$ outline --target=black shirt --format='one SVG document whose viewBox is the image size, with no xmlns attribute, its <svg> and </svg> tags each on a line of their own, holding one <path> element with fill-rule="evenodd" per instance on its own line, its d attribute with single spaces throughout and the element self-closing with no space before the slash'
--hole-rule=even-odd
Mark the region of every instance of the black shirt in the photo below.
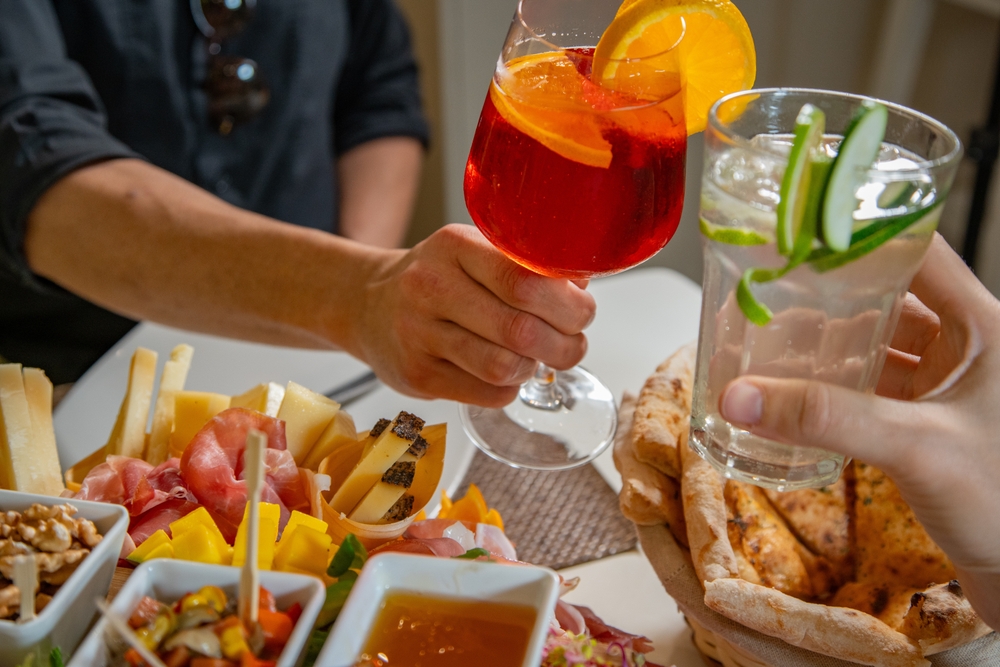
<svg viewBox="0 0 1000 667">
<path fill-rule="evenodd" d="M 209 122 L 203 87 L 209 44 L 195 24 L 188 0 L 0 0 L 0 357 L 45 369 L 56 383 L 74 380 L 135 323 L 99 308 L 32 274 L 22 253 L 26 218 L 40 195 L 59 178 L 87 163 L 117 157 L 141 157 L 214 193 L 233 204 L 284 221 L 333 232 L 337 230 L 336 156 L 364 142 L 384 136 L 411 136 L 426 142 L 428 130 L 421 114 L 416 69 L 405 24 L 391 0 L 258 0 L 254 17 L 243 32 L 222 42 L 222 53 L 255 59 L 271 91 L 271 100 L 259 116 L 222 137 Z"/>
</svg>

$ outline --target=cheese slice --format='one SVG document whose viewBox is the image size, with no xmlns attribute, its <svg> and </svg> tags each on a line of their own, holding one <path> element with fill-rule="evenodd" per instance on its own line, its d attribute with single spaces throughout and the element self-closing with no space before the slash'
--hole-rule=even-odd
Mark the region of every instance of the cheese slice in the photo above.
<svg viewBox="0 0 1000 667">
<path fill-rule="evenodd" d="M 240 407 L 256 411 L 271 417 L 277 417 L 285 392 L 285 388 L 279 384 L 272 382 L 257 385 L 243 394 L 232 397 L 231 407 Z"/>
<path fill-rule="evenodd" d="M 277 418 L 285 421 L 285 429 L 287 448 L 294 458 L 297 465 L 301 466 L 314 445 L 341 408 L 338 403 L 295 382 L 288 382 Z"/>
<path fill-rule="evenodd" d="M 170 442 L 170 455 L 179 457 L 194 437 L 208 421 L 230 406 L 230 396 L 209 392 L 179 391 L 174 395 L 175 405 L 174 428 Z"/>
<path fill-rule="evenodd" d="M 42 370 L 35 368 L 23 368 L 23 382 L 31 424 L 32 440 L 31 457 L 33 461 L 33 470 L 29 488 L 19 490 L 43 495 L 58 496 L 65 490 L 63 483 L 52 418 L 52 399 L 53 385 Z"/>
<path fill-rule="evenodd" d="M 146 460 L 155 466 L 165 461 L 169 457 L 170 437 L 174 429 L 175 397 L 177 392 L 183 390 L 193 354 L 193 347 L 183 344 L 177 346 L 172 350 L 170 360 L 164 364 L 154 409 L 152 424 L 146 451 Z"/>
<path fill-rule="evenodd" d="M 133 354 L 126 393 L 120 408 L 115 427 L 107 445 L 107 454 L 142 458 L 144 453 L 146 431 L 156 370 L 157 353 L 139 346 Z"/>
<path fill-rule="evenodd" d="M 0 364 L 0 487 L 10 490 L 21 490 L 18 486 L 27 486 L 30 478 L 32 428 L 27 400 L 25 396 L 21 364 Z"/>
<path fill-rule="evenodd" d="M 331 507 L 336 511 L 349 515 L 361 499 L 379 482 L 386 471 L 406 452 L 417 437 L 424 424 L 423 420 L 409 413 L 401 412 L 393 421 L 376 439 L 367 452 L 353 469 L 342 485 L 338 488 L 330 502 Z"/>
<path fill-rule="evenodd" d="M 372 524 L 383 523 L 386 515 L 396 504 L 412 485 L 415 467 L 418 459 L 415 455 L 406 452 L 383 475 L 381 479 L 368 492 L 349 515 L 350 519 L 361 523 Z"/>
<path fill-rule="evenodd" d="M 321 462 L 334 450 L 347 444 L 357 442 L 358 436 L 353 418 L 346 412 L 340 409 L 322 433 L 305 458 L 302 467 L 317 471 Z"/>
</svg>

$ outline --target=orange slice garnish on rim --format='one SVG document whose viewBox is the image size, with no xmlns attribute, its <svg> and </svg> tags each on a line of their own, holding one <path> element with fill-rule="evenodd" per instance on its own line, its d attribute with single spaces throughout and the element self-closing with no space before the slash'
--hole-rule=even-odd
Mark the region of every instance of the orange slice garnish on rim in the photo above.
<svg viewBox="0 0 1000 667">
<path fill-rule="evenodd" d="M 594 57 L 594 79 L 607 89 L 627 91 L 644 77 L 659 77 L 667 87 L 674 85 L 668 73 L 675 67 L 685 92 L 685 115 L 688 134 L 705 129 L 709 109 L 721 96 L 752 87 L 756 73 L 756 55 L 751 34 L 743 16 L 730 0 L 625 0 L 615 18 L 598 43 Z"/>
<path fill-rule="evenodd" d="M 607 168 L 612 160 L 611 144 L 603 138 L 599 122 L 588 105 L 580 97 L 579 75 L 574 64 L 561 51 L 524 56 L 511 61 L 501 75 L 502 91 L 495 82 L 490 87 L 490 97 L 499 114 L 514 127 L 563 157 L 594 167 Z"/>
</svg>

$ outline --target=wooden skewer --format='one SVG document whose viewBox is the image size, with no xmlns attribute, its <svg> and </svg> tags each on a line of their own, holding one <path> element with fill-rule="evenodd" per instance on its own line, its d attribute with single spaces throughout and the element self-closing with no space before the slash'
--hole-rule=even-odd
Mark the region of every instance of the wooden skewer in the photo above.
<svg viewBox="0 0 1000 667">
<path fill-rule="evenodd" d="M 38 573 L 34 554 L 16 556 L 14 560 L 13 583 L 18 589 L 20 595 L 19 622 L 23 623 L 33 620 L 35 616 L 35 606 L 36 590 L 38 586 Z"/>
<path fill-rule="evenodd" d="M 258 545 L 260 500 L 263 481 L 263 452 L 267 445 L 267 436 L 261 431 L 251 429 L 248 433 L 244 458 L 244 467 L 247 489 L 246 554 L 241 573 L 238 600 L 239 617 L 245 628 L 252 629 L 258 621 L 259 588 Z"/>
<path fill-rule="evenodd" d="M 136 650 L 145 663 L 150 667 L 165 667 L 164 663 L 140 640 L 126 621 L 111 610 L 107 602 L 102 598 L 96 598 L 95 602 L 97 607 L 110 625 L 129 645 L 132 649 Z"/>
</svg>

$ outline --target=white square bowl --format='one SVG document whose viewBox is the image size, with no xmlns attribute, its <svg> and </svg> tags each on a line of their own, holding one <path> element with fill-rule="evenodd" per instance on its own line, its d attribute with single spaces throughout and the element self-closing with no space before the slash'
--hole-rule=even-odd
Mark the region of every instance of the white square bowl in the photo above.
<svg viewBox="0 0 1000 667">
<path fill-rule="evenodd" d="M 223 589 L 229 597 L 237 594 L 241 569 L 236 567 L 203 564 L 169 559 L 157 559 L 137 566 L 111 604 L 111 609 L 127 619 L 143 597 L 148 596 L 167 603 L 173 603 L 187 593 L 195 592 L 205 585 L 214 585 Z M 286 609 L 297 602 L 302 606 L 302 613 L 277 663 L 277 667 L 294 667 L 300 663 L 315 620 L 325 600 L 325 588 L 322 581 L 317 578 L 305 575 L 272 571 L 260 571 L 260 584 L 274 595 L 278 609 Z M 90 633 L 69 662 L 67 667 L 105 667 L 109 658 L 104 632 L 114 632 L 102 619 Z"/>
<path fill-rule="evenodd" d="M 445 558 L 398 553 L 386 553 L 375 556 L 365 564 L 333 629 L 316 662 L 316 667 L 352 667 L 363 650 L 371 629 L 388 594 L 401 592 L 462 600 L 526 605 L 536 609 L 536 618 L 522 667 L 535 667 L 539 664 L 559 591 L 559 576 L 550 569 L 527 565 L 514 565 L 463 559 Z"/>
<path fill-rule="evenodd" d="M 39 644 L 47 639 L 67 656 L 76 647 L 98 614 L 93 599 L 107 596 L 129 522 L 128 513 L 123 506 L 110 504 L 0 490 L 0 511 L 22 511 L 37 503 L 49 506 L 69 503 L 78 509 L 76 516 L 93 521 L 103 539 L 81 562 L 78 568 L 58 590 L 51 601 L 32 621 L 21 623 L 0 620 L 0 665 L 16 665 Z"/>
</svg>

